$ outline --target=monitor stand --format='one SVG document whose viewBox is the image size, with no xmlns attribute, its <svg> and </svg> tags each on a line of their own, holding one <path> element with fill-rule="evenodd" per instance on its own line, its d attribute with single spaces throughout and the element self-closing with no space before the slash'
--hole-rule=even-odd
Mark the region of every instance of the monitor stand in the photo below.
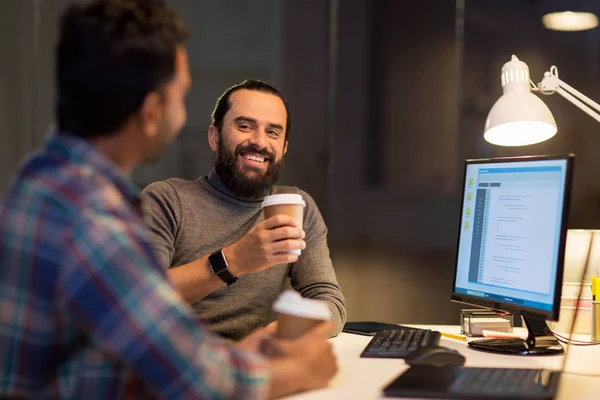
<svg viewBox="0 0 600 400">
<path fill-rule="evenodd" d="M 528 336 L 526 340 L 509 338 L 504 339 L 486 339 L 471 341 L 467 344 L 473 349 L 504 354 L 521 355 L 559 355 L 564 354 L 564 348 L 552 333 L 544 318 L 528 317 L 523 316 L 528 332 Z"/>
</svg>

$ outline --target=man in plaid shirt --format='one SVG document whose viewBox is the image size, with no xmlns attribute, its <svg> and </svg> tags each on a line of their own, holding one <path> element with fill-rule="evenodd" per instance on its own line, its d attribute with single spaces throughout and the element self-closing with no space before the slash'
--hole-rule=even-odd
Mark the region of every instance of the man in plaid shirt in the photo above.
<svg viewBox="0 0 600 400">
<path fill-rule="evenodd" d="M 71 5 L 62 15 L 56 57 L 58 131 L 50 136 L 44 148 L 25 162 L 8 189 L 0 207 L 0 325 L 0 398 L 54 398 L 77 399 L 151 398 L 185 399 L 256 398 L 273 397 L 324 386 L 336 371 L 335 357 L 327 340 L 333 325 L 325 323 L 296 341 L 273 341 L 277 357 L 265 357 L 258 350 L 271 331 L 264 328 L 232 348 L 207 330 L 167 280 L 150 247 L 137 192 L 128 177 L 137 164 L 156 158 L 185 123 L 185 96 L 191 84 L 184 43 L 185 28 L 175 13 L 158 0 L 97 0 L 85 5 Z"/>
</svg>

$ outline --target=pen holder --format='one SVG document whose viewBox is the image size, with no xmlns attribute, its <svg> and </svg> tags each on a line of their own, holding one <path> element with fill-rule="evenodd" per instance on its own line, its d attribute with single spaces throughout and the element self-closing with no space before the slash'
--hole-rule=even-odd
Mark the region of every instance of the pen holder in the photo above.
<svg viewBox="0 0 600 400">
<path fill-rule="evenodd" d="M 592 301 L 592 319 L 591 342 L 600 342 L 600 301 Z"/>
</svg>

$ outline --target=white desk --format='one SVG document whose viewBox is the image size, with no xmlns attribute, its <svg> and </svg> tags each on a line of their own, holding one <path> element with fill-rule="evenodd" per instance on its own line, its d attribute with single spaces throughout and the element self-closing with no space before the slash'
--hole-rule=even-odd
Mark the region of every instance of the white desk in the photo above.
<svg viewBox="0 0 600 400">
<path fill-rule="evenodd" d="M 372 337 L 341 333 L 338 337 L 331 339 L 338 359 L 339 371 L 330 384 L 328 388 L 287 397 L 294 400 L 351 399 L 382 399 L 382 389 L 402 372 L 408 368 L 402 359 L 383 359 L 359 358 L 360 354 Z M 561 369 L 565 356 L 525 356 L 501 355 L 473 350 L 467 347 L 466 342 L 442 337 L 439 345 L 459 350 L 466 358 L 466 366 L 524 368 L 534 368 Z M 561 378 L 558 399 L 592 400 L 600 398 L 600 377 L 579 376 L 565 373 Z M 568 354 L 566 369 L 578 372 L 592 371 L 600 375 L 600 346 L 574 348 Z M 452 333 L 459 333 L 459 326 L 421 326 L 420 327 Z M 575 357 L 583 358 L 577 364 Z"/>
</svg>

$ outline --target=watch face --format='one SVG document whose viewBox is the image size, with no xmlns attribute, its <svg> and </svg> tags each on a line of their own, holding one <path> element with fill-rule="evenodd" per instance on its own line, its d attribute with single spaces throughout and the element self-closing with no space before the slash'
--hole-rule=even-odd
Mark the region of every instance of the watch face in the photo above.
<svg viewBox="0 0 600 400">
<path fill-rule="evenodd" d="M 213 273 L 229 285 L 230 285 L 239 279 L 228 270 L 228 265 L 222 251 L 218 251 L 209 256 L 209 265 Z"/>
<path fill-rule="evenodd" d="M 218 274 L 228 269 L 228 266 L 223 256 L 221 251 L 219 251 L 209 256 L 209 265 L 213 273 L 214 274 Z"/>
<path fill-rule="evenodd" d="M 227 269 L 225 266 L 219 265 L 214 265 L 214 263 L 213 262 L 209 260 L 209 264 L 213 274 L 218 274 L 226 270 Z"/>
<path fill-rule="evenodd" d="M 217 275 L 227 270 L 227 268 L 223 266 L 217 265 L 212 264 L 214 263 L 210 263 L 211 269 L 213 273 L 213 274 Z"/>
</svg>

